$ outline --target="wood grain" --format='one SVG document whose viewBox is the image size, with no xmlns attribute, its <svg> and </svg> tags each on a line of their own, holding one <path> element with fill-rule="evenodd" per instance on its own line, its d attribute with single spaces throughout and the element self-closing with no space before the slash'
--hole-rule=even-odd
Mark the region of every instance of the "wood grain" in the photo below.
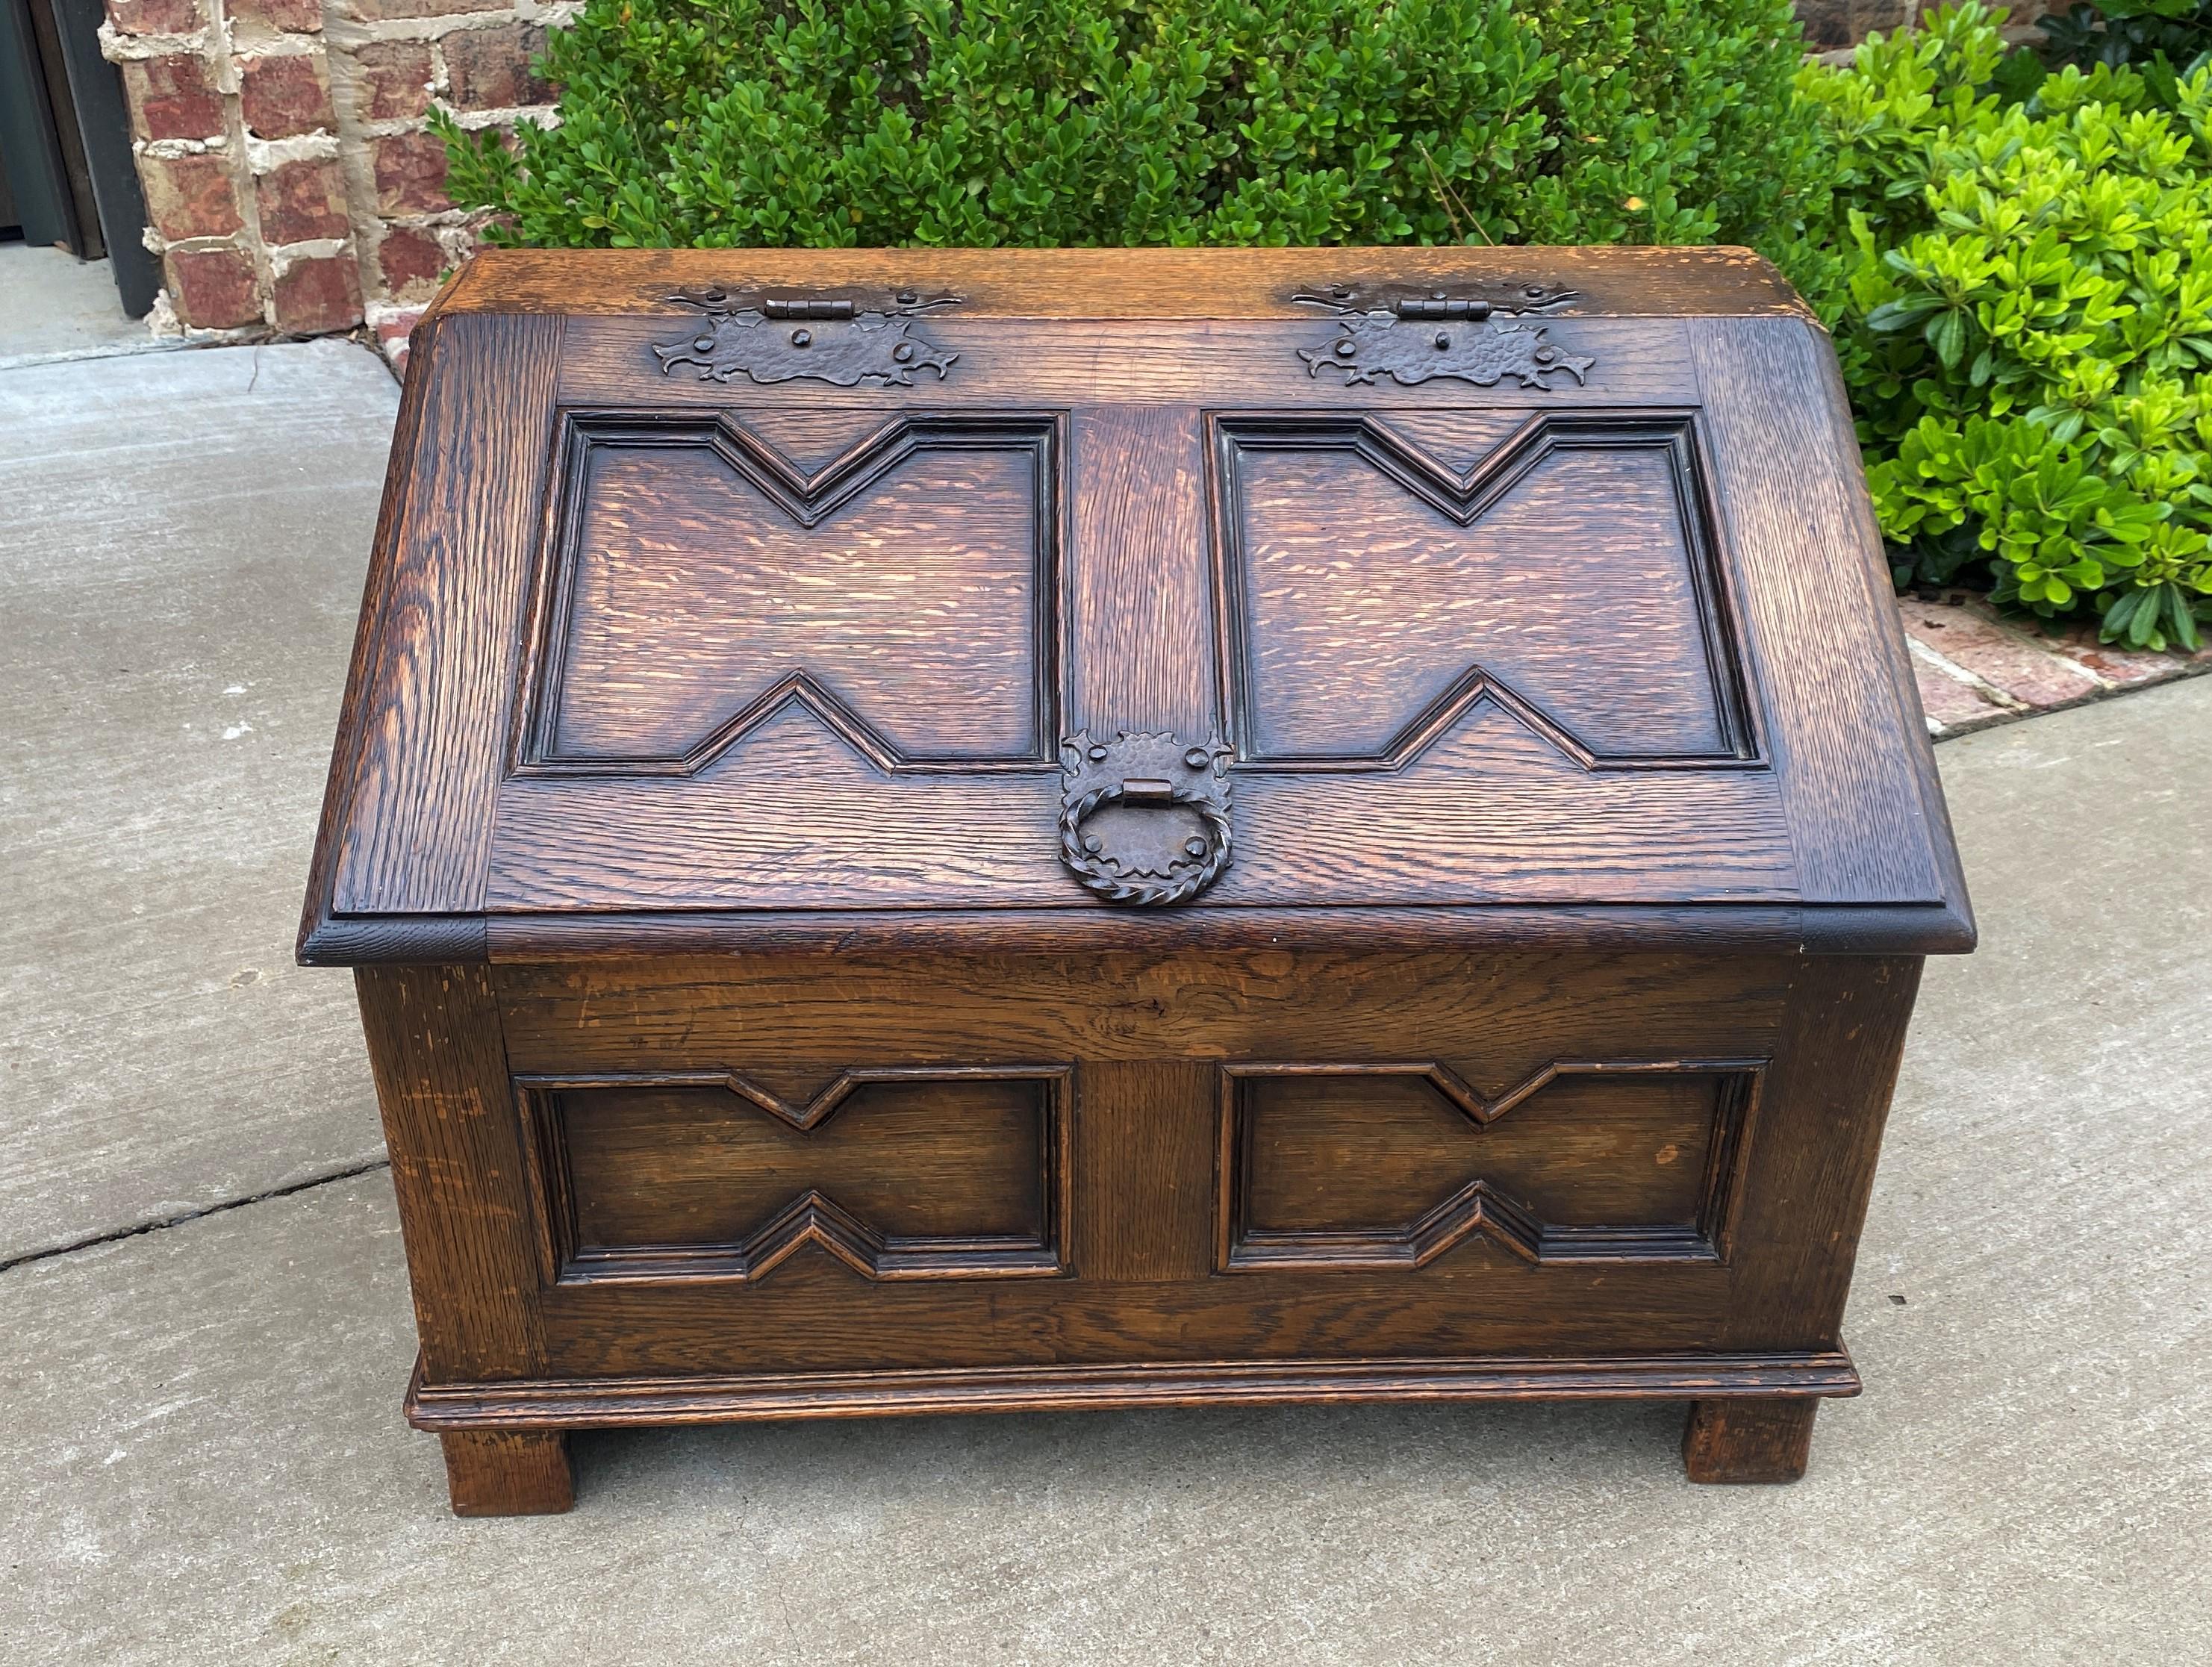
<svg viewBox="0 0 2212 1667">
<path fill-rule="evenodd" d="M 829 289 L 842 286 L 951 288 L 966 297 L 960 312 L 978 316 L 1080 319 L 1312 316 L 1287 300 L 1292 290 L 1330 283 L 1437 283 L 1497 279 L 1568 285 L 1583 292 L 1574 312 L 1626 316 L 1778 313 L 1809 317 L 1804 305 L 1771 265 L 1748 249 L 1727 247 L 1394 248 L 1063 250 L 637 250 L 573 252 L 484 250 L 439 301 L 443 311 L 550 312 L 578 315 L 659 310 L 684 318 L 665 298 L 681 289 Z"/>
<path fill-rule="evenodd" d="M 449 1430 L 441 1435 L 453 1513 L 464 1517 L 560 1514 L 574 1507 L 574 1482 L 564 1433 L 501 1430 Z"/>
<path fill-rule="evenodd" d="M 559 318 L 489 318 L 441 322 L 412 441 L 408 488 L 379 582 L 374 649 L 349 702 L 355 772 L 339 824 L 331 907 L 339 913 L 424 913 L 481 909 L 495 795 L 506 755 L 506 720 L 517 684 L 525 593 L 536 544 L 552 426 L 552 393 L 563 325 Z"/>
<path fill-rule="evenodd" d="M 1326 351 L 1340 334 L 1335 319 L 1307 307 L 1271 321 L 1104 319 L 1073 329 L 1060 320 L 987 318 L 965 308 L 927 319 L 928 338 L 959 358 L 948 378 L 925 377 L 910 387 L 808 386 L 808 395 L 824 411 L 1064 409 L 1089 405 L 1325 411 L 1376 408 L 1446 409 L 1468 405 L 1523 410 L 1695 404 L 1697 382 L 1683 322 L 1571 317 L 1547 321 L 1548 340 L 1561 351 L 1595 361 L 1583 385 L 1565 378 L 1549 390 L 1437 380 L 1407 388 L 1386 377 L 1373 385 L 1337 386 L 1341 379 L 1310 376 L 1297 351 Z M 750 400 L 728 383 L 702 379 L 681 365 L 665 372 L 653 349 L 690 336 L 693 325 L 678 316 L 568 318 L 559 392 L 564 405 L 605 409 L 641 405 L 673 411 L 725 408 Z M 788 397 L 782 384 L 758 394 Z"/>
<path fill-rule="evenodd" d="M 1544 425 L 1501 444 L 1453 479 L 1449 465 L 1360 427 L 1270 423 L 1224 424 L 1223 488 L 1232 494 L 1221 555 L 1236 606 L 1229 633 L 1247 703 L 1237 735 L 1244 756 L 1293 765 L 1305 757 L 1376 758 L 1473 672 L 1483 671 L 1538 709 L 1592 755 L 1734 761 L 1737 751 L 1713 668 L 1733 664 L 1734 644 L 1710 642 L 1701 548 L 1710 536 L 1683 520 L 1697 498 L 1679 472 L 1688 452 L 1662 427 L 1631 435 Z M 1601 660 L 1589 653 L 1594 636 L 1609 644 Z"/>
<path fill-rule="evenodd" d="M 364 968 L 356 974 L 364 1029 L 381 1110 L 408 1261 L 425 1372 L 429 1381 L 526 1376 L 543 1370 L 545 1358 L 537 1305 L 538 1271 L 524 1180 L 525 1168 L 497 1010 L 486 968 L 469 966 Z"/>
<path fill-rule="evenodd" d="M 1765 691 L 1775 756 L 1805 898 L 1814 901 L 1908 902 L 1942 898 L 1945 882 L 1914 764 L 1930 744 L 1917 713 L 1900 706 L 1896 665 L 1901 654 L 1880 545 L 1869 542 L 1854 437 L 1826 398 L 1822 369 L 1832 356 L 1825 337 L 1801 321 L 1773 319 L 1689 325 L 1705 392 L 1719 494 L 1726 509 L 1759 683 Z M 1837 459 L 1836 467 L 1808 468 L 1812 458 Z"/>
<path fill-rule="evenodd" d="M 457 1511 L 565 1509 L 570 1427 L 903 1411 L 1571 1395 L 1690 1398 L 1685 1460 L 1695 1479 L 1782 1480 L 1802 1471 L 1814 1397 L 1857 1390 L 1838 1330 L 1922 952 L 1968 946 L 1973 928 L 1894 623 L 1831 350 L 1772 270 L 1741 251 L 492 252 L 440 299 L 406 399 L 302 934 L 306 958 L 356 962 L 422 1340 L 410 1416 L 443 1434 Z M 1148 909 L 1101 902 L 1060 861 L 1065 732 L 1221 737 L 1235 862 L 1194 904 Z M 951 288 L 966 297 L 921 332 L 956 360 L 913 387 L 702 380 L 678 289 Z M 1409 383 L 1308 374 L 1345 326 L 1292 293 L 1377 280 L 1578 289 L 1544 324 L 1558 352 L 1590 367 L 1482 387 L 1371 343 Z M 1169 788 L 1142 775 L 1112 816 L 1154 817 Z"/>
<path fill-rule="evenodd" d="M 1807 1469 L 1812 1432 L 1820 1402 L 1808 1397 L 1759 1397 L 1724 1400 L 1700 1398 L 1692 1402 L 1683 1442 L 1683 1456 L 1688 1479 L 1696 1483 L 1787 1483 L 1801 1479 Z"/>
<path fill-rule="evenodd" d="M 1121 731 L 1166 731 L 1201 741 L 1221 733 L 1221 720 L 1212 698 L 1212 615 L 1206 558 L 1206 446 L 1198 412 L 1181 408 L 1084 405 L 1074 411 L 1070 502 L 1070 730 L 1109 739 Z"/>
<path fill-rule="evenodd" d="M 802 477 L 776 453 L 757 462 L 720 430 L 580 424 L 567 469 L 573 501 L 547 564 L 555 610 L 543 664 L 538 757 L 618 776 L 629 768 L 696 768 L 742 736 L 732 721 L 799 677 L 904 759 L 1042 764 L 1054 757 L 1057 484 L 1048 420 L 1012 427 L 858 425 L 848 435 L 852 466 Z"/>
<path fill-rule="evenodd" d="M 1231 1362 L 934 1372 L 795 1374 L 605 1382 L 548 1380 L 527 1384 L 429 1386 L 417 1380 L 407 1397 L 408 1417 L 417 1427 L 435 1430 L 623 1427 L 802 1418 L 1255 1404 L 1698 1397 L 1717 1400 L 1856 1396 L 1862 1385 L 1847 1356 L 1833 1352 L 1814 1354 L 1626 1356 L 1547 1360 Z"/>
</svg>

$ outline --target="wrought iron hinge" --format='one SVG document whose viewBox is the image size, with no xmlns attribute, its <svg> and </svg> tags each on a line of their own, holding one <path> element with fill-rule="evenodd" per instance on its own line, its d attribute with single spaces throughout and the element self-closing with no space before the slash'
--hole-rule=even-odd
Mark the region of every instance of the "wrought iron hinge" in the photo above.
<svg viewBox="0 0 2212 1667">
<path fill-rule="evenodd" d="M 1346 283 L 1292 294 L 1293 301 L 1325 307 L 1336 315 L 1340 333 L 1323 348 L 1297 350 L 1315 377 L 1324 366 L 1344 372 L 1346 386 L 1373 383 L 1384 374 L 1407 386 L 1443 377 L 1488 387 L 1509 378 L 1522 388 L 1550 392 L 1552 374 L 1565 374 L 1582 384 L 1595 360 L 1565 352 L 1548 340 L 1546 325 L 1509 322 L 1528 314 L 1547 313 L 1581 299 L 1578 292 L 1561 285 L 1489 281 L 1447 289 L 1383 284 L 1361 289 Z"/>
<path fill-rule="evenodd" d="M 680 365 L 696 368 L 699 379 L 728 382 L 741 375 L 763 385 L 809 378 L 849 387 L 867 382 L 884 386 L 912 386 L 916 371 L 929 370 L 942 379 L 959 357 L 915 332 L 911 319 L 923 313 L 960 304 L 965 298 L 948 292 L 927 294 L 914 289 L 855 295 L 773 295 L 759 293 L 732 294 L 718 288 L 671 295 L 668 301 L 702 314 L 703 326 L 687 339 L 653 346 L 665 374 Z"/>
</svg>

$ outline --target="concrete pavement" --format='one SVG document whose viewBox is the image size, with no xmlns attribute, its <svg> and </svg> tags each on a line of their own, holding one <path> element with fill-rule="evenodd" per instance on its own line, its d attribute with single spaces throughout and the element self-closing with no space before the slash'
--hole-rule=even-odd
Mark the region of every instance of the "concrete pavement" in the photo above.
<svg viewBox="0 0 2212 1667">
<path fill-rule="evenodd" d="M 381 1138 L 347 983 L 294 968 L 290 949 L 397 405 L 397 387 L 373 354 L 341 341 L 148 354 L 0 371 L 0 1261 L 270 1190 L 377 1159 Z"/>
<path fill-rule="evenodd" d="M 1946 742 L 1938 749 L 1985 935 L 1977 958 L 1931 963 L 1865 1239 L 1848 1335 L 1869 1393 L 1823 1410 L 1808 1480 L 1790 1489 L 1693 1489 L 1680 1477 L 1677 1405 L 1305 1409 L 902 1421 L 579 1437 L 579 1509 L 565 1518 L 461 1523 L 446 1515 L 438 1448 L 398 1417 L 413 1334 L 386 1176 L 314 1181 L 374 1160 L 374 1114 L 343 975 L 295 972 L 284 959 L 359 579 L 392 390 L 360 349 L 309 346 L 177 354 L 161 397 L 225 412 L 199 461 L 143 473 L 145 360 L 124 362 L 70 448 L 114 447 L 80 467 L 23 435 L 27 370 L 0 373 L 0 502 L 46 469 L 76 467 L 31 518 L 43 543 L 0 552 L 9 764 L 0 791 L 0 971 L 9 1016 L 0 1137 L 0 1260 L 121 1231 L 180 1205 L 218 1213 L 0 1270 L 0 1650 L 33 1663 L 608 1662 L 1377 1664 L 2166 1664 L 2212 1654 L 2212 678 L 2171 685 Z M 283 388 L 286 442 L 236 473 L 259 397 Z M 82 499 L 115 532 L 67 545 Z"/>
</svg>

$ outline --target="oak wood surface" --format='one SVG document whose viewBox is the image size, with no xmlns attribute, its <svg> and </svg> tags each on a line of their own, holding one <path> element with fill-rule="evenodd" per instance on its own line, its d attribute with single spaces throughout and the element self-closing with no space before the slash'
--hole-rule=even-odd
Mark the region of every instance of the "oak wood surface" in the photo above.
<svg viewBox="0 0 2212 1667">
<path fill-rule="evenodd" d="M 673 291 L 708 288 L 946 285 L 966 296 L 963 310 L 987 316 L 1094 319 L 1291 316 L 1303 312 L 1286 299 L 1293 290 L 1339 281 L 1437 283 L 1498 278 L 1567 284 L 1583 292 L 1577 311 L 1650 316 L 1776 313 L 1809 317 L 1802 301 L 1765 260 L 1746 248 L 1517 247 L 1497 250 L 1394 247 L 1324 249 L 1118 250 L 641 250 L 573 252 L 485 250 L 439 298 L 441 311 L 545 311 L 567 314 L 623 313 L 656 307 Z"/>
<path fill-rule="evenodd" d="M 336 847 L 330 906 L 335 912 L 458 913 L 482 908 L 494 802 L 505 753 L 497 724 L 514 706 L 524 590 L 540 530 L 537 511 L 549 462 L 546 443 L 562 322 L 553 318 L 477 318 L 445 325 L 426 369 L 421 414 L 410 433 L 406 497 L 393 518 L 376 596 L 374 646 L 349 700 L 349 738 L 340 742 L 355 764 L 339 824 L 326 819 L 320 837 Z"/>
<path fill-rule="evenodd" d="M 417 1427 L 432 1430 L 614 1427 L 900 1414 L 1105 1409 L 1227 1404 L 1333 1404 L 1351 1402 L 1653 1398 L 1778 1399 L 1856 1396 L 1862 1384 L 1847 1356 L 1829 1352 L 1790 1355 L 1664 1355 L 1473 1360 L 1339 1360 L 831 1373 L 607 1380 L 570 1379 L 511 1384 L 428 1385 L 417 1376 L 406 1397 L 408 1416 Z"/>
<path fill-rule="evenodd" d="M 433 309 L 406 395 L 301 934 L 306 959 L 356 964 L 422 1340 L 410 1415 L 443 1433 L 457 1511 L 565 1509 L 564 1429 L 606 1423 L 1027 1407 L 1584 1394 L 1691 1398 L 1686 1462 L 1698 1479 L 1782 1479 L 1802 1469 L 1813 1401 L 1857 1389 L 1838 1329 L 1922 953 L 1971 947 L 1973 929 L 1827 342 L 1772 271 L 1741 251 L 516 252 L 472 264 Z M 1086 834 L 1103 849 L 1233 853 L 1195 901 L 1155 908 L 1085 889 Z M 1454 313 L 1292 299 L 1385 281 L 1462 293 Z M 896 290 L 957 293 L 957 306 L 897 316 Z M 1542 316 L 1487 318 L 1468 295 L 1540 301 Z"/>
<path fill-rule="evenodd" d="M 407 1256 L 424 1367 L 431 1380 L 520 1377 L 543 1372 L 546 1359 L 535 1294 L 539 1281 L 520 1141 L 500 1020 L 486 968 L 461 965 L 361 969 L 356 976 L 369 1057 L 375 1079 Z"/>
<path fill-rule="evenodd" d="M 506 1430 L 452 1430 L 441 1435 L 453 1511 L 462 1517 L 557 1514 L 568 1511 L 574 1505 L 573 1474 L 564 1433 Z"/>
<path fill-rule="evenodd" d="M 1700 1399 L 1692 1402 L 1683 1440 L 1684 1463 L 1690 1481 L 1699 1483 L 1787 1483 L 1801 1479 L 1808 1467 L 1811 1435 L 1820 1402 L 1806 1397 Z"/>
<path fill-rule="evenodd" d="M 1182 934 L 1245 910 L 1728 907 L 1823 903 L 1934 911 L 1799 926 L 1860 950 L 1948 948 L 1968 921 L 1893 628 L 1880 614 L 1859 480 L 1829 392 L 1832 356 L 1802 316 L 1766 307 L 1739 258 L 1565 260 L 1611 286 L 1537 322 L 1587 374 L 1492 387 L 1309 374 L 1297 349 L 1340 327 L 1285 298 L 1316 281 L 1312 253 L 1222 265 L 1223 317 L 1177 313 L 1173 277 L 1148 317 L 975 306 L 922 319 L 960 356 L 912 388 L 707 381 L 651 351 L 682 313 L 477 312 L 491 278 L 464 277 L 429 335 L 332 789 L 303 946 L 318 960 L 485 953 L 507 919 L 509 953 L 562 954 L 605 928 L 558 917 L 704 914 L 739 940 L 770 914 L 787 942 L 848 911 L 927 914 L 930 932 L 975 949 L 1036 946 L 1028 913 L 1063 910 L 1065 942 L 1148 940 L 1069 879 L 1059 853 L 1060 736 L 1155 727 L 1231 745 L 1236 855 Z M 1480 920 L 1439 914 L 1425 931 L 1468 948 L 1492 940 Z M 1148 813 L 1109 806 L 1093 831 L 1119 840 Z M 1080 290 L 1098 270 L 1075 260 L 1036 292 Z M 823 285 L 890 267 L 873 256 L 820 269 Z M 1498 261 L 1451 257 L 1438 270 L 1494 281 Z"/>
</svg>

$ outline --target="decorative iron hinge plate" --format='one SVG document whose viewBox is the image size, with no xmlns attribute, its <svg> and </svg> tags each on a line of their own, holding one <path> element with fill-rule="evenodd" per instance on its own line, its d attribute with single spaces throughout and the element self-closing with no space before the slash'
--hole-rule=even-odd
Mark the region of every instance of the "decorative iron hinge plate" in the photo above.
<svg viewBox="0 0 2212 1667">
<path fill-rule="evenodd" d="M 884 295 L 733 295 L 717 288 L 666 298 L 702 314 L 702 326 L 684 340 L 653 346 L 665 375 L 679 365 L 696 368 L 698 379 L 729 382 L 742 375 L 761 385 L 813 379 L 841 386 L 913 386 L 916 371 L 933 371 L 941 380 L 958 357 L 917 332 L 911 320 L 922 313 L 960 304 L 965 298 L 948 293 L 928 295 L 910 289 Z"/>
<path fill-rule="evenodd" d="M 1313 377 L 1325 366 L 1345 373 L 1346 386 L 1373 383 L 1384 375 L 1406 386 L 1447 377 L 1489 388 L 1509 378 L 1522 388 L 1551 392 L 1550 376 L 1564 373 L 1582 385 L 1595 359 L 1567 353 L 1549 340 L 1547 325 L 1506 321 L 1565 307 L 1580 298 L 1579 292 L 1559 285 L 1492 282 L 1446 289 L 1384 284 L 1361 289 L 1346 283 L 1292 295 L 1293 301 L 1325 307 L 1337 315 L 1339 334 L 1323 348 L 1296 350 Z"/>
</svg>

